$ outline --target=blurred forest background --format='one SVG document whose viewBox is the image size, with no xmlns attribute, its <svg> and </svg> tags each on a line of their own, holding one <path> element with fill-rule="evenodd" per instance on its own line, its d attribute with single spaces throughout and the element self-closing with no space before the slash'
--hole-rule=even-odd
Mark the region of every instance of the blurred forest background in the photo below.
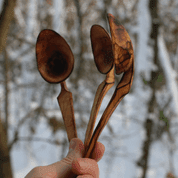
<svg viewBox="0 0 178 178">
<path fill-rule="evenodd" d="M 51 164 L 65 157 L 68 151 L 68 142 L 60 110 L 56 99 L 60 91 L 60 85 L 49 84 L 43 80 L 37 69 L 35 47 L 38 34 L 44 29 L 53 29 L 65 38 L 74 53 L 75 63 L 73 72 L 67 81 L 67 85 L 73 94 L 75 115 L 78 133 L 78 137 L 83 141 L 93 101 L 97 87 L 103 80 L 105 76 L 99 73 L 94 63 L 91 47 L 90 36 L 90 29 L 93 24 L 99 24 L 109 31 L 109 27 L 106 17 L 106 13 L 111 13 L 124 25 L 130 36 L 133 43 L 135 56 L 135 72 L 132 89 L 119 105 L 98 140 L 105 145 L 106 149 L 103 159 L 99 162 L 100 178 L 118 177 L 129 178 L 175 178 L 178 174 L 178 0 L 172 0 L 58 0 L 0 0 L 0 178 L 17 178 L 24 177 L 33 167 Z M 97 120 L 98 121 L 114 91 L 114 86 L 106 95 Z M 119 82 L 119 75 L 115 83 Z"/>
</svg>

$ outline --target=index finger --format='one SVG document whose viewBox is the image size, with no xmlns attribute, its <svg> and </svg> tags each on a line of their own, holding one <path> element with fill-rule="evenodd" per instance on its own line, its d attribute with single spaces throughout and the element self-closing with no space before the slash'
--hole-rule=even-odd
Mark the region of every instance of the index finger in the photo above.
<svg viewBox="0 0 178 178">
<path fill-rule="evenodd" d="M 100 161 L 103 156 L 105 151 L 105 147 L 101 142 L 97 142 L 93 151 L 91 155 L 91 159 L 93 159 L 98 162 L 99 161 Z"/>
</svg>

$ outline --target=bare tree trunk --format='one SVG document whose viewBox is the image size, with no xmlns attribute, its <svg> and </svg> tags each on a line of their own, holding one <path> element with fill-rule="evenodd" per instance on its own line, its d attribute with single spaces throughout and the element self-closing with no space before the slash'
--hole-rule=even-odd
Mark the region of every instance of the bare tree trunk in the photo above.
<svg viewBox="0 0 178 178">
<path fill-rule="evenodd" d="M 11 167 L 10 158 L 7 142 L 8 138 L 7 140 L 7 135 L 5 131 L 5 129 L 2 122 L 1 117 L 0 120 L 0 177 L 3 178 L 12 178 L 12 171 Z"/>
<path fill-rule="evenodd" d="M 78 79 L 75 86 L 75 89 L 78 90 L 79 86 L 79 78 L 81 78 L 84 71 L 83 72 L 84 68 L 83 70 L 84 66 L 83 68 L 84 64 L 84 60 L 83 55 L 84 51 L 83 47 L 84 49 L 84 40 L 82 32 L 82 22 L 83 18 L 82 20 L 83 16 L 82 18 L 81 8 L 80 5 L 81 7 L 79 0 L 74 0 L 74 2 L 77 10 L 78 26 L 78 30 L 77 28 L 78 34 L 78 41 L 80 48 L 79 54 L 78 55 L 79 59 L 78 62 L 77 71 L 76 78 Z"/>
<path fill-rule="evenodd" d="M 152 135 L 153 121 L 149 119 L 147 119 L 145 123 L 145 127 L 144 125 L 146 132 L 146 138 L 143 144 L 143 146 L 142 151 L 143 149 L 142 155 L 139 161 L 137 162 L 138 166 L 142 167 L 143 171 L 142 172 L 142 176 L 140 177 L 145 178 L 146 176 L 146 175 L 148 168 L 148 163 L 150 151 L 152 141 L 151 137 Z"/>
<path fill-rule="evenodd" d="M 10 70 L 9 67 L 10 69 L 9 60 L 7 55 L 7 51 L 5 49 L 4 54 L 4 75 L 5 81 L 4 85 L 5 97 L 5 109 L 4 107 L 5 113 L 5 131 L 8 136 L 7 132 L 8 134 L 8 130 L 9 114 L 9 91 L 10 93 L 9 86 L 10 78 L 9 74 Z"/>
<path fill-rule="evenodd" d="M 156 90 L 158 89 L 157 78 L 161 69 L 158 61 L 158 35 L 159 31 L 158 14 L 158 0 L 149 0 L 149 7 L 150 11 L 151 19 L 152 20 L 151 25 L 150 40 L 153 42 L 151 47 L 153 48 L 153 60 L 154 64 L 158 66 L 159 70 L 155 71 L 152 71 L 151 76 L 150 86 L 152 89 L 152 95 L 149 102 L 148 113 L 151 114 L 155 114 L 155 108 L 159 109 L 157 104 L 156 97 Z M 147 118 L 149 119 L 146 119 L 144 125 L 147 135 L 147 136 L 143 144 L 143 149 L 142 155 L 138 162 L 137 163 L 142 169 L 142 173 L 141 177 L 144 178 L 146 178 L 146 176 L 148 169 L 148 163 L 150 154 L 150 150 L 152 142 L 152 136 L 154 131 L 153 129 L 154 123 L 152 119 L 151 118 Z"/>
<path fill-rule="evenodd" d="M 16 0 L 4 0 L 4 3 L 2 13 L 0 15 L 0 20 L 1 18 L 0 23 L 0 53 L 2 52 L 6 45 L 6 42 L 8 34 L 10 24 L 12 19 L 13 19 L 14 15 L 14 9 L 16 4 Z"/>
<path fill-rule="evenodd" d="M 5 102 L 4 111 L 5 109 L 5 123 L 4 125 L 1 119 L 0 122 L 0 177 L 7 178 L 12 178 L 12 173 L 9 150 L 8 145 L 8 132 L 9 114 L 9 92 L 10 92 L 9 88 L 10 76 L 9 77 L 10 67 L 9 60 L 7 55 L 7 51 L 5 49 L 4 52 L 4 77 L 5 81 L 4 84 Z"/>
<path fill-rule="evenodd" d="M 8 122 L 9 110 L 8 112 L 9 103 L 8 99 L 9 93 L 8 82 L 9 84 L 9 63 L 8 58 L 5 50 L 4 63 L 4 68 L 5 74 L 4 72 L 5 78 L 5 105 L 6 121 L 4 125 L 0 117 L 0 177 L 5 178 L 12 178 L 12 171 L 11 167 L 10 156 L 8 146 Z M 16 0 L 4 0 L 3 9 L 1 14 L 0 15 L 0 52 L 1 54 L 6 45 L 7 38 L 10 25 L 12 18 L 13 20 L 14 14 L 14 9 L 16 4 Z"/>
</svg>

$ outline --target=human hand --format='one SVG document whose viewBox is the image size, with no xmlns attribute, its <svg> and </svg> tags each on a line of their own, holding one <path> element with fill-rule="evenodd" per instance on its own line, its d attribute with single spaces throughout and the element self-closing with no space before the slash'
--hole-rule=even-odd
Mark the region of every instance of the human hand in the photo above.
<svg viewBox="0 0 178 178">
<path fill-rule="evenodd" d="M 84 145 L 82 141 L 78 138 L 73 138 L 70 143 L 68 155 L 60 161 L 57 162 L 47 166 L 42 166 L 36 167 L 29 172 L 28 175 L 24 178 L 77 178 L 99 178 L 99 170 L 97 162 L 101 159 L 104 154 L 105 148 L 103 144 L 99 142 L 97 142 L 93 152 L 91 156 L 91 158 L 83 158 L 84 154 Z"/>
</svg>

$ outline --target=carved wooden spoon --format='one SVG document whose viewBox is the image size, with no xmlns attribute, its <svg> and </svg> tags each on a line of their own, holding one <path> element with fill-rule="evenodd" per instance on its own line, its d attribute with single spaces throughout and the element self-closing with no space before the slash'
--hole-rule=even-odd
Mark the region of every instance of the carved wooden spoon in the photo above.
<svg viewBox="0 0 178 178">
<path fill-rule="evenodd" d="M 69 142 L 72 138 L 76 138 L 77 136 L 77 132 L 75 122 L 73 104 L 72 94 L 68 89 L 65 82 L 65 79 L 67 79 L 71 73 L 73 69 L 74 65 L 74 59 L 73 54 L 69 46 L 63 37 L 61 36 L 57 33 L 52 30 L 46 29 L 41 31 L 37 39 L 36 48 L 36 53 L 38 69 L 41 75 L 47 82 L 52 83 L 60 83 L 61 85 L 61 92 L 58 97 L 57 99 L 62 112 L 63 118 L 67 133 Z"/>
<path fill-rule="evenodd" d="M 124 27 L 117 21 L 113 15 L 109 14 L 108 13 L 108 17 L 112 39 L 112 43 L 114 56 L 114 63 L 116 71 L 116 74 L 120 74 L 120 73 L 124 72 L 124 74 L 121 80 L 117 86 L 114 93 L 99 122 L 95 130 L 88 147 L 86 152 L 85 157 L 88 158 L 90 157 L 96 143 L 101 133 L 108 121 L 114 111 L 122 99 L 129 91 L 131 87 L 133 79 L 134 69 L 134 57 L 132 43 L 128 34 Z"/>
<path fill-rule="evenodd" d="M 112 43 L 111 39 L 109 35 L 105 29 L 98 25 L 93 25 L 91 29 L 91 39 L 92 49 L 94 57 L 95 63 L 100 73 L 107 74 L 105 79 L 99 86 L 97 90 L 93 104 L 89 121 L 85 137 L 85 148 L 87 149 L 90 142 L 92 136 L 95 123 L 102 101 L 104 97 L 108 91 L 114 84 L 115 79 L 114 78 L 114 69 L 113 65 L 114 59 L 112 48 Z"/>
</svg>

